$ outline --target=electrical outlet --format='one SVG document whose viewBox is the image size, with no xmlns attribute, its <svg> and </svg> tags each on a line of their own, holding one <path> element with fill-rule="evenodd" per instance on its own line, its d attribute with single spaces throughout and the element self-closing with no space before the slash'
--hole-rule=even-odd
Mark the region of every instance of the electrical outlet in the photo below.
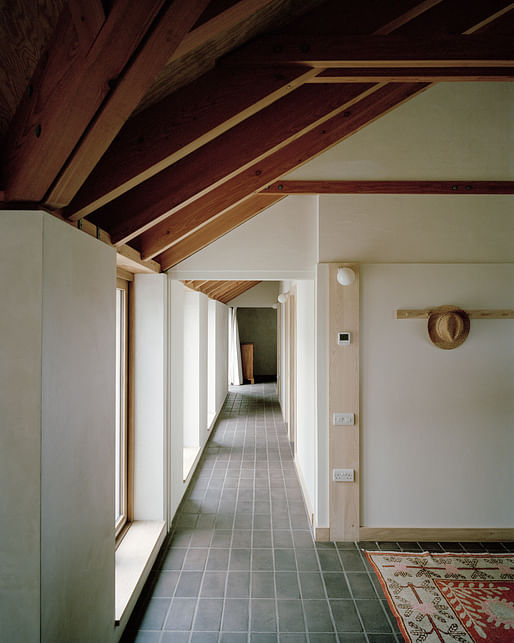
<svg viewBox="0 0 514 643">
<path fill-rule="evenodd" d="M 333 481 L 338 482 L 354 482 L 354 469 L 333 469 Z"/>
<path fill-rule="evenodd" d="M 353 413 L 333 413 L 333 425 L 354 425 L 355 421 L 355 417 Z"/>
</svg>

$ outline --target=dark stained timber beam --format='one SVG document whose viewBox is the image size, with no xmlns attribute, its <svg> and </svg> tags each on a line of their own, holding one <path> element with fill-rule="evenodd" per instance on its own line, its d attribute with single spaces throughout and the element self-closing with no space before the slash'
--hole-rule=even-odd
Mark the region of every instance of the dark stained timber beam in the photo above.
<svg viewBox="0 0 514 643">
<path fill-rule="evenodd" d="M 307 80 L 308 83 L 386 82 L 432 82 L 449 81 L 453 82 L 494 81 L 514 81 L 514 66 L 510 67 L 500 67 L 454 68 L 450 67 L 440 68 L 435 67 L 415 68 L 331 68 L 323 71 Z"/>
<path fill-rule="evenodd" d="M 295 36 L 279 35 L 262 37 L 223 59 L 223 64 L 302 64 L 317 68 L 344 67 L 396 67 L 401 68 L 424 67 L 451 67 L 455 69 L 470 67 L 512 67 L 514 63 L 514 49 L 512 45 L 512 38 L 499 36 L 493 39 L 480 35 L 463 35 L 414 39 L 396 35 L 346 36 Z"/>
<path fill-rule="evenodd" d="M 427 85 L 419 84 L 392 84 L 378 87 L 375 91 L 355 102 L 352 106 L 301 136 L 262 160 L 256 163 L 199 199 L 193 204 L 175 213 L 150 229 L 143 236 L 141 247 L 143 256 L 156 256 L 159 245 L 165 237 L 177 240 L 205 224 L 209 219 L 247 198 L 250 193 L 259 191 L 293 169 L 305 163 L 397 106 L 423 91 Z"/>
<path fill-rule="evenodd" d="M 343 181 L 285 180 L 276 182 L 266 187 L 261 193 L 266 194 L 286 195 L 291 194 L 417 194 L 455 195 L 492 194 L 514 194 L 514 181 L 471 181 L 397 180 L 353 180 Z"/>
<path fill-rule="evenodd" d="M 317 72 L 301 66 L 273 66 L 260 68 L 250 67 L 216 69 L 130 119 L 122 129 L 66 211 L 68 217 L 73 221 L 81 218 L 106 204 L 212 140 L 232 127 L 291 92 Z"/>
<path fill-rule="evenodd" d="M 348 107 L 377 86 L 354 84 L 317 86 L 305 85 L 226 132 L 201 148 L 95 212 L 91 220 L 100 225 L 110 233 L 115 244 L 127 242 L 168 217 L 174 212 L 192 203 L 242 172 L 257 161 L 267 156 Z M 177 239 L 180 235 L 181 220 L 176 218 L 177 225 L 174 233 Z"/>
<path fill-rule="evenodd" d="M 222 33 L 238 27 L 242 22 L 250 18 L 258 11 L 263 10 L 272 5 L 275 0 L 240 0 L 231 6 L 209 20 L 188 33 L 176 51 L 172 56 L 168 62 L 169 63 L 182 57 L 193 51 L 198 49 L 217 37 Z"/>
<path fill-rule="evenodd" d="M 56 33 L 46 53 L 42 58 L 18 109 L 6 143 L 3 158 L 3 171 L 8 199 L 43 201 L 52 208 L 67 205 L 146 91 L 149 85 L 207 4 L 208 0 L 173 0 L 167 4 L 162 0 L 135 3 L 130 0 L 117 0 L 97 34 L 98 16 L 85 27 L 74 23 L 82 13 L 73 5 L 64 7 Z"/>
<path fill-rule="evenodd" d="M 231 208 L 219 216 L 210 220 L 205 225 L 188 236 L 172 245 L 171 240 L 166 238 L 162 240 L 160 261 L 164 261 L 167 270 L 205 247 L 272 205 L 283 199 L 285 195 L 277 195 L 257 194 L 250 197 L 245 201 Z"/>
</svg>

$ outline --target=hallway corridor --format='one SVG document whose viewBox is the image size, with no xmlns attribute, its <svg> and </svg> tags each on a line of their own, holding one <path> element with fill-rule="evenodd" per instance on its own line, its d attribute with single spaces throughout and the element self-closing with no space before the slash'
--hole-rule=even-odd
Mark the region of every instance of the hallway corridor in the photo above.
<svg viewBox="0 0 514 643">
<path fill-rule="evenodd" d="M 174 532 L 163 548 L 122 641 L 144 643 L 258 643 L 326 643 L 341 641 L 385 643 L 400 640 L 385 602 L 379 599 L 374 579 L 355 543 L 313 543 L 307 516 L 275 390 L 275 384 L 258 384 L 232 388 L 176 519 Z"/>
</svg>

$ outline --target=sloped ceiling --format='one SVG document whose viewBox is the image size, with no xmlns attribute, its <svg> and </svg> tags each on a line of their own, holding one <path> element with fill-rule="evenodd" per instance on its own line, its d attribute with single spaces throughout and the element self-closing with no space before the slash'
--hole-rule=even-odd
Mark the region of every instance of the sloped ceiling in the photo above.
<svg viewBox="0 0 514 643">
<path fill-rule="evenodd" d="M 259 284 L 261 281 L 248 281 L 244 280 L 240 281 L 235 280 L 229 281 L 212 280 L 202 281 L 197 280 L 195 281 L 187 280 L 183 282 L 185 286 L 191 289 L 205 294 L 212 299 L 217 300 L 225 304 Z"/>
<path fill-rule="evenodd" d="M 3 54 L 0 66 L 1 201 L 4 208 L 39 206 L 116 246 L 126 261 L 147 270 L 166 270 L 297 189 L 280 185 L 280 178 L 440 80 L 514 80 L 514 4 L 501 0 L 363 0 L 352 2 L 309 0 L 131 0 L 84 0 L 27 2 L 15 0 L 0 10 L 0 34 Z M 400 181 L 372 187 L 389 193 L 451 190 L 453 185 L 423 185 L 419 182 Z M 513 182 L 493 182 L 472 187 L 480 192 L 513 193 Z M 371 186 L 353 181 L 353 185 L 327 187 L 325 191 L 368 192 Z M 307 191 L 318 193 L 322 187 L 309 185 Z"/>
</svg>

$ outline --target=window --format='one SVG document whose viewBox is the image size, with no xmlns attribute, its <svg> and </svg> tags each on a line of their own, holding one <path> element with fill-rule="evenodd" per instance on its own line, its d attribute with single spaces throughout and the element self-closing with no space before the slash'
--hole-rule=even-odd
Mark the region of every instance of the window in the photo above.
<svg viewBox="0 0 514 643">
<path fill-rule="evenodd" d="M 116 419 L 115 442 L 115 534 L 119 535 L 127 521 L 127 489 L 128 485 L 127 474 L 128 469 L 127 464 L 127 402 L 128 380 L 127 374 L 128 356 L 128 282 L 117 278 L 116 299 Z"/>
</svg>

